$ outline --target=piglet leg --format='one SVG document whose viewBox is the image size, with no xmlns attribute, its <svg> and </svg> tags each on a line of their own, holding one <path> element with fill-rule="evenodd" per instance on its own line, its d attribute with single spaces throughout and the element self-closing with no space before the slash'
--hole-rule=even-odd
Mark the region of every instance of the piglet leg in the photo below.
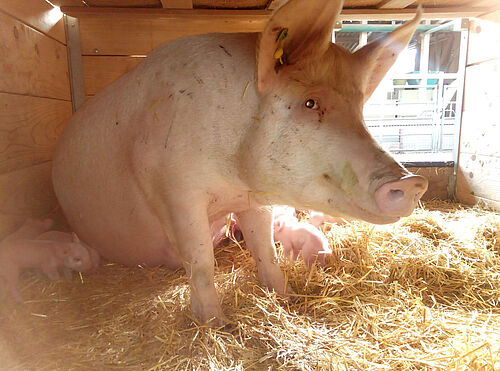
<svg viewBox="0 0 500 371">
<path fill-rule="evenodd" d="M 261 208 L 251 209 L 237 214 L 237 218 L 247 246 L 257 264 L 259 280 L 264 285 L 282 295 L 293 292 L 289 286 L 285 286 L 285 281 L 284 276 L 279 265 L 275 246 L 273 240 L 273 232 L 272 228 L 273 222 L 273 215 L 271 207 L 259 207 Z"/>
<path fill-rule="evenodd" d="M 3 280 L 3 285 L 4 289 L 0 291 L 0 298 L 4 299 L 6 295 L 10 295 L 16 302 L 20 303 L 24 302 L 18 288 L 18 283 L 19 269 L 14 265 L 9 267 L 3 267 L 0 273 L 0 284 Z"/>
<path fill-rule="evenodd" d="M 51 262 L 45 264 L 41 267 L 41 271 L 51 280 L 56 280 L 60 278 L 60 275 L 58 269 L 57 263 L 55 261 L 51 261 Z"/>
</svg>

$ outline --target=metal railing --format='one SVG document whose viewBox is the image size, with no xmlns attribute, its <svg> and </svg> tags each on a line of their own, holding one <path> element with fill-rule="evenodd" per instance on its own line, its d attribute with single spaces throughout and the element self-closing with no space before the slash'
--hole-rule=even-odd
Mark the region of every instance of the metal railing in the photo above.
<svg viewBox="0 0 500 371">
<path fill-rule="evenodd" d="M 365 122 L 373 136 L 380 142 L 383 147 L 393 153 L 399 154 L 415 152 L 452 153 L 454 144 L 455 129 L 457 114 L 457 74 L 444 73 L 428 74 L 409 74 L 393 76 L 383 81 L 366 104 L 364 111 Z"/>
</svg>

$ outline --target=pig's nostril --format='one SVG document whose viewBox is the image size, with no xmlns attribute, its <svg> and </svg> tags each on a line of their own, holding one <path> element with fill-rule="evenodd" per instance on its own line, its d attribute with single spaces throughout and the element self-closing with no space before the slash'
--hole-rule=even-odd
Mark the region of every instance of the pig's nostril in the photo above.
<svg viewBox="0 0 500 371">
<path fill-rule="evenodd" d="M 427 188 L 427 182 L 425 178 L 415 175 L 410 175 L 397 180 L 386 183 L 377 189 L 375 193 L 375 201 L 379 209 L 386 215 L 397 217 L 400 217 L 410 215 L 418 201 L 425 192 Z"/>
<path fill-rule="evenodd" d="M 404 198 L 404 192 L 401 190 L 390 190 L 389 194 L 389 198 L 394 201 L 397 201 L 403 198 Z"/>
</svg>

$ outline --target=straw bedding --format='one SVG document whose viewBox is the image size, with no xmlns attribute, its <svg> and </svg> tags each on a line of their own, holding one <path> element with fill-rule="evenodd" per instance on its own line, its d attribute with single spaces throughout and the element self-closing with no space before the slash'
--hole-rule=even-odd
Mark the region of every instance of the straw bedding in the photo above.
<svg viewBox="0 0 500 371">
<path fill-rule="evenodd" d="M 92 274 L 74 275 L 72 280 L 50 282 L 29 272 L 24 274 L 21 285 L 24 304 L 0 303 L 0 368 L 8 370 L 99 370 L 159 370 L 163 369 L 194 370 L 272 370 L 283 369 L 326 370 L 412 370 L 417 369 L 500 370 L 500 214 L 476 208 L 467 208 L 456 204 L 434 201 L 425 204 L 411 216 L 393 225 L 376 226 L 360 222 L 325 227 L 334 252 L 328 259 L 326 267 L 308 272 L 301 262 L 291 263 L 281 259 L 287 279 L 296 293 L 291 300 L 285 300 L 259 286 L 255 265 L 244 246 L 233 243 L 217 250 L 216 284 L 221 297 L 223 309 L 233 325 L 226 331 L 197 327 L 190 318 L 188 285 L 183 271 L 172 272 L 162 268 L 131 268 L 110 264 L 104 265 Z"/>
</svg>

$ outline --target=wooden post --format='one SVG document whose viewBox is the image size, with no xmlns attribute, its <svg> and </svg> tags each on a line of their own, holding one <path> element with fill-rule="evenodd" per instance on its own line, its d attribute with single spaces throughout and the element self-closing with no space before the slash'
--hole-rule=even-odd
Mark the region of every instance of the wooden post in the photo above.
<svg viewBox="0 0 500 371">
<path fill-rule="evenodd" d="M 358 49 L 362 47 L 367 44 L 368 36 L 368 32 L 364 31 L 365 32 L 361 32 L 359 36 L 359 42 Z M 364 25 L 367 25 L 368 23 L 368 21 L 367 20 L 363 20 L 360 22 Z"/>
<path fill-rule="evenodd" d="M 73 111 L 74 112 L 85 102 L 85 91 L 83 75 L 82 53 L 81 49 L 80 38 L 79 23 L 78 19 L 65 15 L 64 17 L 64 21 L 66 33 L 68 56 L 68 62 L 70 77 L 71 94 Z"/>
</svg>

